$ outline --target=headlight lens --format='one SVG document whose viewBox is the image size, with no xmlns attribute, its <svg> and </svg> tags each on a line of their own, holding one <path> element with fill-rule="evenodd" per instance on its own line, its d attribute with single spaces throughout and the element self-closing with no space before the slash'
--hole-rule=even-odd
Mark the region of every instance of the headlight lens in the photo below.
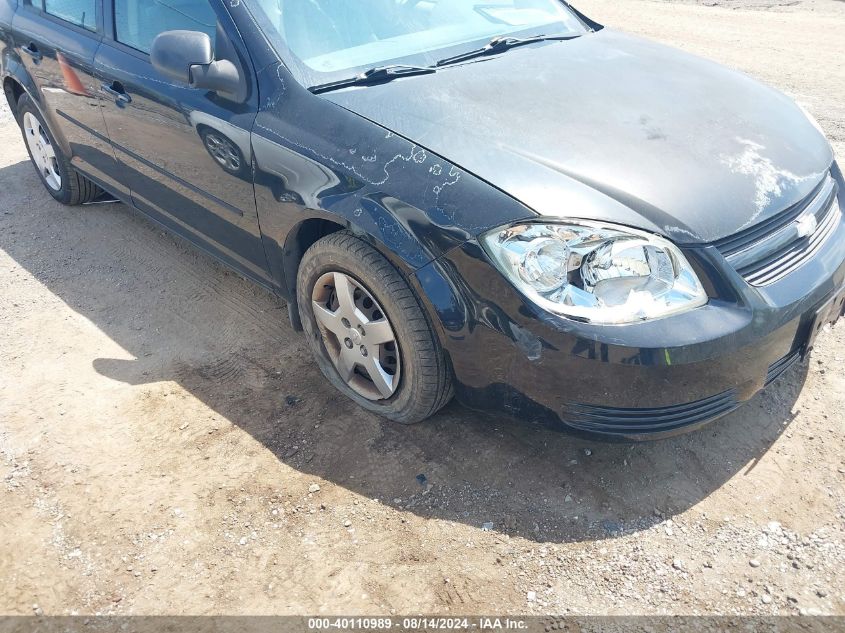
<svg viewBox="0 0 845 633">
<path fill-rule="evenodd" d="M 700 281 L 681 251 L 669 241 L 651 234 L 613 225 L 580 221 L 555 224 L 526 223 L 495 230 L 482 236 L 481 242 L 501 272 L 525 294 L 542 308 L 567 317 L 598 324 L 622 324 L 665 317 L 705 305 L 708 299 Z"/>
</svg>

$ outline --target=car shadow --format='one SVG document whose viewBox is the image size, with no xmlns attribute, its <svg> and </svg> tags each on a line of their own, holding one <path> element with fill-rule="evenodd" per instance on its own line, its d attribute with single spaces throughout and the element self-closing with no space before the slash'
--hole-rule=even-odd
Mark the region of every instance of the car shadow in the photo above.
<svg viewBox="0 0 845 633">
<path fill-rule="evenodd" d="M 177 240 L 121 204 L 68 208 L 55 204 L 41 188 L 29 163 L 22 162 L 0 169 L 0 182 L 21 184 L 29 194 L 16 197 L 0 211 L 0 247 L 53 294 L 128 352 L 135 359 L 91 358 L 95 370 L 107 378 L 132 385 L 174 382 L 221 416 L 252 436 L 287 466 L 424 518 L 458 522 L 536 541 L 557 543 L 601 539 L 645 529 L 698 503 L 734 477 L 747 475 L 793 419 L 793 409 L 807 375 L 806 365 L 795 366 L 776 383 L 737 412 L 694 434 L 646 444 L 603 444 L 551 431 L 530 421 L 477 413 L 452 403 L 427 423 L 404 428 L 363 411 L 333 390 L 311 360 L 303 340 L 288 326 L 284 303 Z"/>
</svg>

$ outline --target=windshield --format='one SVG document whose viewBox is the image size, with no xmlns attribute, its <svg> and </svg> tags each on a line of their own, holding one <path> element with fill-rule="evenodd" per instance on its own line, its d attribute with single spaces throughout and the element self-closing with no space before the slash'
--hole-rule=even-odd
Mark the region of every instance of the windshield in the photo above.
<svg viewBox="0 0 845 633">
<path fill-rule="evenodd" d="M 584 33 L 588 30 L 569 8 L 557 0 L 251 0 L 250 7 L 264 14 L 256 16 L 259 24 L 268 25 L 267 34 L 276 45 L 283 58 L 308 86 L 348 77 L 374 67 L 392 64 L 432 65 L 444 57 L 464 52 L 485 44 L 496 36 L 569 35 Z"/>
</svg>

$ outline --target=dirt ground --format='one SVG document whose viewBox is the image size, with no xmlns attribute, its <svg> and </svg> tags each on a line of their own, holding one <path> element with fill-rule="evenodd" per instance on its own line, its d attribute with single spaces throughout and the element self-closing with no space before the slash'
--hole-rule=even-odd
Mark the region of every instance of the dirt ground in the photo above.
<svg viewBox="0 0 845 633">
<path fill-rule="evenodd" d="M 694 435 L 645 445 L 599 444 L 545 431 L 528 422 L 478 414 L 453 404 L 428 423 L 408 429 L 387 423 L 352 406 L 323 380 L 300 338 L 288 325 L 282 303 L 118 205 L 66 208 L 56 205 L 39 184 L 8 110 L 0 110 L 0 614 L 88 614 L 545 613 L 576 614 L 845 614 L 845 323 L 823 334 L 814 356 L 737 413 Z M 637 0 L 580 0 L 579 7 L 599 21 L 696 52 L 747 72 L 793 95 L 814 113 L 831 137 L 840 158 L 845 157 L 845 5 L 841 2 L 660 2 Z"/>
</svg>

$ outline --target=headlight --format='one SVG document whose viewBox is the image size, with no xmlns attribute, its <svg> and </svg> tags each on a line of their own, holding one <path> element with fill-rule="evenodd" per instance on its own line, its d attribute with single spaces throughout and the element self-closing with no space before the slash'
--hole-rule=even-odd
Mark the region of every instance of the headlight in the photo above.
<svg viewBox="0 0 845 633">
<path fill-rule="evenodd" d="M 528 223 L 495 230 L 482 236 L 481 242 L 501 272 L 521 291 L 542 308 L 564 316 L 596 324 L 622 324 L 665 317 L 707 304 L 707 296 L 697 276 L 680 250 L 670 242 L 658 236 L 623 227 L 583 221 L 567 221 L 559 224 L 542 224 Z"/>
</svg>

